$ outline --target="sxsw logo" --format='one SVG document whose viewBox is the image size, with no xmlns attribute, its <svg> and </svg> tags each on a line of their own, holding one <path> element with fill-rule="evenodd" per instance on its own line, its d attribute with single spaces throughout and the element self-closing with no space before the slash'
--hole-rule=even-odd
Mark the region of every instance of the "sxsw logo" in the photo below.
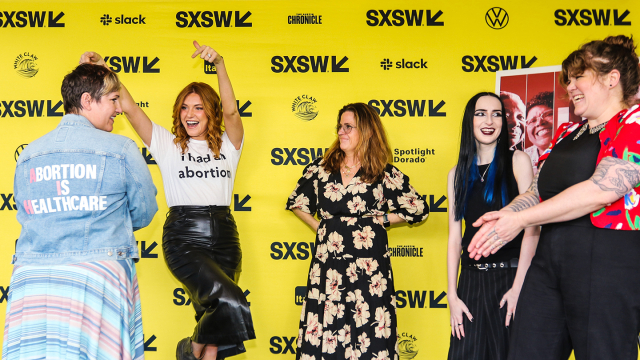
<svg viewBox="0 0 640 360">
<path fill-rule="evenodd" d="M 143 57 L 139 56 L 105 56 L 104 59 L 105 62 L 113 72 L 118 73 L 122 71 L 125 73 L 160 73 L 160 69 L 155 67 L 160 60 L 157 56 L 151 60 L 146 56 Z"/>
<path fill-rule="evenodd" d="M 146 25 L 145 19 L 147 18 L 140 15 L 132 17 L 126 17 L 123 15 L 119 15 L 121 16 L 115 18 L 115 25 L 120 25 L 124 24 L 129 25 Z M 104 14 L 100 19 L 100 22 L 105 26 L 107 26 L 114 21 L 109 14 Z"/>
<path fill-rule="evenodd" d="M 174 299 L 173 300 L 174 305 L 179 306 L 187 306 L 191 305 L 191 301 L 185 290 L 182 288 L 176 288 L 173 292 Z M 247 288 L 244 292 L 245 297 L 249 297 L 250 292 Z M 248 303 L 249 307 L 251 305 L 249 301 Z"/>
<path fill-rule="evenodd" d="M 311 56 L 302 55 L 298 56 L 273 56 L 271 60 L 272 65 L 271 70 L 275 73 L 285 73 L 289 72 L 296 73 L 306 73 L 310 71 L 316 73 L 320 72 L 324 73 L 329 72 L 349 72 L 349 68 L 343 65 L 350 59 L 346 56 L 343 56 L 339 61 L 337 56 Z"/>
<path fill-rule="evenodd" d="M 307 165 L 317 158 L 321 156 L 328 151 L 328 148 L 305 148 L 273 148 L 271 152 L 272 157 L 271 162 L 274 165 Z"/>
<path fill-rule="evenodd" d="M 368 105 L 372 106 L 381 117 L 389 116 L 390 117 L 403 117 L 407 116 L 414 117 L 423 117 L 427 116 L 432 117 L 442 117 L 446 116 L 446 112 L 440 110 L 445 104 L 444 100 L 439 101 L 436 106 L 434 100 L 428 100 L 429 107 L 426 106 L 427 100 L 374 100 L 369 100 Z"/>
<path fill-rule="evenodd" d="M 140 242 L 136 241 L 137 244 L 140 243 L 140 257 L 143 258 L 158 258 L 158 254 L 157 253 L 153 253 L 153 250 L 158 246 L 157 242 L 153 241 L 150 245 L 147 245 L 147 241 L 142 241 Z"/>
<path fill-rule="evenodd" d="M 444 26 L 444 21 L 437 21 L 443 13 L 442 10 L 434 11 L 432 16 L 432 10 L 398 10 L 368 10 L 366 14 L 367 19 L 366 24 L 371 27 L 376 26 Z"/>
<path fill-rule="evenodd" d="M 1 286 L 0 287 L 0 303 L 5 303 L 3 302 L 8 301 L 8 295 L 10 287 L 8 286 L 5 287 Z"/>
<path fill-rule="evenodd" d="M 522 69 L 530 68 L 537 60 L 536 55 L 527 60 L 526 56 L 515 56 L 481 55 L 466 55 L 462 57 L 462 70 L 465 72 L 495 72 L 501 70 L 510 70 L 517 69 L 519 64 Z"/>
<path fill-rule="evenodd" d="M 631 26 L 631 21 L 624 21 L 630 12 L 627 8 L 621 15 L 618 9 L 557 9 L 554 13 L 556 19 L 555 24 L 559 26 L 569 26 L 573 25 L 578 26 L 588 26 L 592 25 L 599 26 L 603 25 L 607 26 L 611 25 L 616 26 Z M 613 17 L 611 17 L 612 11 L 613 13 Z"/>
<path fill-rule="evenodd" d="M 399 289 L 396 293 L 396 300 L 397 308 L 400 309 L 409 306 L 409 308 L 447 308 L 447 303 L 440 303 L 446 295 L 446 292 L 442 291 L 436 298 L 435 291 L 429 291 L 429 301 L 427 304 L 427 291 L 411 290 L 404 291 Z"/>
<path fill-rule="evenodd" d="M 199 11 L 195 12 L 189 11 L 181 11 L 176 14 L 176 26 L 180 28 L 202 27 L 207 28 L 214 27 L 252 27 L 252 23 L 247 21 L 252 14 L 250 11 L 245 12 L 244 15 L 240 16 L 240 11 Z"/>
<path fill-rule="evenodd" d="M 315 255 L 315 243 L 311 242 L 273 242 L 271 245 L 271 258 L 275 260 L 285 260 L 289 259 L 294 260 L 306 260 Z"/>
<path fill-rule="evenodd" d="M 2 199 L 2 204 L 0 207 L 0 211 L 7 210 L 11 211 L 13 210 L 17 210 L 17 206 L 15 202 L 15 199 L 13 199 L 13 193 L 8 193 L 10 194 L 0 194 L 0 195 Z"/>
<path fill-rule="evenodd" d="M 63 111 L 58 111 L 63 104 L 61 100 L 55 102 L 55 100 L 46 100 L 46 106 L 45 104 L 45 100 L 16 100 L 8 101 L 0 100 L 0 117 L 16 117 L 21 118 L 26 116 L 31 117 L 63 117 Z"/>
<path fill-rule="evenodd" d="M 427 69 L 427 62 L 421 58 L 419 61 L 412 61 L 403 59 L 395 63 L 395 69 Z M 386 58 L 380 63 L 383 70 L 388 70 L 392 68 L 393 64 L 390 59 Z"/>
<path fill-rule="evenodd" d="M 290 337 L 282 336 L 284 337 L 277 336 L 273 336 L 270 340 L 270 352 L 273 354 L 286 354 L 291 353 L 289 354 L 296 355 L 296 350 L 295 345 L 296 337 Z"/>
<path fill-rule="evenodd" d="M 65 14 L 61 11 L 56 15 L 54 15 L 54 11 L 2 11 L 0 14 L 0 27 L 6 28 L 7 27 L 16 27 L 20 28 L 29 27 L 33 28 L 54 27 L 65 27 L 65 23 L 60 21 Z"/>
</svg>

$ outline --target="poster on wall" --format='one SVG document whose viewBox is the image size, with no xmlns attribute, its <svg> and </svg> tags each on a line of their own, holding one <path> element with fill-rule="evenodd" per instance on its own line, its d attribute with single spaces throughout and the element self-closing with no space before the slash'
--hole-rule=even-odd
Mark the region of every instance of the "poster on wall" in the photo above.
<svg viewBox="0 0 640 360">
<path fill-rule="evenodd" d="M 568 96 L 566 91 L 561 85 L 559 81 L 561 65 L 545 67 L 502 71 L 496 72 L 496 93 L 500 95 L 505 105 L 506 115 L 512 149 L 525 151 L 530 157 L 535 171 L 537 168 L 539 156 L 548 148 L 559 126 L 567 122 L 573 122 L 582 120 L 573 113 L 573 105 Z"/>
</svg>

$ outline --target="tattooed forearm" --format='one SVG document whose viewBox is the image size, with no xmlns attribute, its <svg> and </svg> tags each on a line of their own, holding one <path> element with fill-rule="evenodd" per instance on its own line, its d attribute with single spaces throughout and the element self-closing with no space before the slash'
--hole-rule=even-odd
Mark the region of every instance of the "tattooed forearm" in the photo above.
<svg viewBox="0 0 640 360">
<path fill-rule="evenodd" d="M 604 157 L 601 161 L 590 180 L 600 187 L 601 190 L 606 191 L 613 191 L 617 194 L 619 198 L 623 196 L 640 183 L 640 166 L 621 159 L 610 157 Z"/>
<path fill-rule="evenodd" d="M 519 196 L 506 207 L 506 209 L 516 212 L 522 211 L 526 209 L 534 206 L 539 203 L 539 197 L 536 195 L 530 193 L 526 193 Z"/>
</svg>

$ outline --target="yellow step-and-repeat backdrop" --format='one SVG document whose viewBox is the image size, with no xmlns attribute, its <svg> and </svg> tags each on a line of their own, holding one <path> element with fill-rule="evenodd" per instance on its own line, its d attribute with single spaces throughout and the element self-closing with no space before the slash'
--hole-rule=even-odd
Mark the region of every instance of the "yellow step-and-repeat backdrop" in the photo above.
<svg viewBox="0 0 640 360">
<path fill-rule="evenodd" d="M 510 1 L 264 1 L 153 1 L 111 2 L 74 0 L 69 2 L 0 2 L 0 127 L 0 195 L 0 323 L 4 322 L 14 243 L 20 231 L 12 192 L 15 160 L 25 145 L 53 129 L 63 114 L 60 87 L 63 76 L 75 66 L 84 50 L 100 52 L 153 121 L 170 128 L 172 104 L 178 92 L 191 81 L 207 82 L 217 89 L 217 77 L 199 58 L 191 59 L 193 39 L 211 46 L 224 56 L 245 125 L 246 141 L 236 179 L 232 207 L 240 232 L 245 262 L 240 284 L 250 302 L 258 339 L 247 342 L 247 352 L 236 359 L 292 359 L 314 236 L 311 230 L 283 207 L 304 166 L 333 143 L 337 111 L 348 102 L 366 102 L 379 110 L 392 145 L 395 165 L 412 178 L 412 183 L 426 199 L 432 213 L 427 221 L 419 226 L 399 226 L 390 230 L 398 310 L 398 331 L 401 336 L 402 359 L 445 359 L 450 335 L 446 274 L 447 220 L 446 173 L 456 162 L 462 113 L 467 100 L 477 92 L 494 90 L 496 71 L 556 65 L 582 43 L 610 35 L 639 33 L 640 5 L 637 1 L 540 1 L 535 3 Z M 117 117 L 114 132 L 133 138 L 139 145 L 158 188 L 159 211 L 150 226 L 136 233 L 142 256 L 138 267 L 143 309 L 146 356 L 150 360 L 174 358 L 176 341 L 192 333 L 194 312 L 180 283 L 171 276 L 162 259 L 161 234 L 167 208 L 158 167 L 123 115 Z M 309 103 L 318 114 L 311 120 L 297 116 Z"/>
</svg>

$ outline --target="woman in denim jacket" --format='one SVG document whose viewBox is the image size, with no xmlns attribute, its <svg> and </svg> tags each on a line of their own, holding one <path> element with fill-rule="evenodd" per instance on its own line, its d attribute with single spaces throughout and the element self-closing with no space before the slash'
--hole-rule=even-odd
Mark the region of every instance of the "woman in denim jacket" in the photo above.
<svg viewBox="0 0 640 360">
<path fill-rule="evenodd" d="M 14 267 L 10 285 L 3 342 L 2 359 L 40 358 L 55 359 L 143 359 L 144 349 L 137 276 L 133 260 L 139 256 L 133 232 L 148 225 L 157 210 L 156 191 L 146 164 L 136 145 L 131 139 L 111 133 L 116 114 L 121 111 L 119 100 L 120 83 L 116 75 L 100 66 L 85 64 L 79 66 L 65 77 L 62 84 L 62 93 L 65 115 L 54 130 L 30 143 L 18 158 L 13 189 L 18 209 L 17 218 L 22 227 L 13 259 Z"/>
</svg>

